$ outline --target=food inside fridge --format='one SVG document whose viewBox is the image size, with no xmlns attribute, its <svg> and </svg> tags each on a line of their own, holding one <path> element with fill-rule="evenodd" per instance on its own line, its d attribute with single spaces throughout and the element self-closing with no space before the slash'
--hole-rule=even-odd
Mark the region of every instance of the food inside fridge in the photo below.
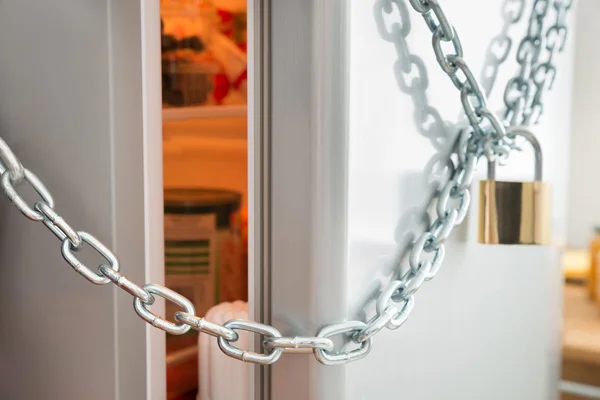
<svg viewBox="0 0 600 400">
<path fill-rule="evenodd" d="M 214 104 L 234 104 L 245 103 L 247 67 L 245 23 L 240 23 L 240 19 L 245 20 L 245 12 L 232 12 L 217 8 L 211 0 L 161 0 L 161 39 L 163 107 L 185 107 Z"/>
</svg>

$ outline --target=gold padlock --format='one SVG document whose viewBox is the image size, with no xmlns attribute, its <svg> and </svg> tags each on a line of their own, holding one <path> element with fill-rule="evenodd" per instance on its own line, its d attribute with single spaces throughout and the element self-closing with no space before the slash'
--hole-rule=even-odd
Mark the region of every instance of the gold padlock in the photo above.
<svg viewBox="0 0 600 400">
<path fill-rule="evenodd" d="M 535 135 L 523 128 L 514 128 L 511 133 L 525 138 L 532 145 L 535 155 L 535 177 L 533 182 L 517 182 L 495 181 L 496 162 L 488 162 L 488 180 L 480 182 L 479 235 L 479 243 L 492 244 L 546 245 L 550 243 L 551 231 L 551 187 L 550 183 L 542 181 L 542 153 L 540 145 Z"/>
</svg>

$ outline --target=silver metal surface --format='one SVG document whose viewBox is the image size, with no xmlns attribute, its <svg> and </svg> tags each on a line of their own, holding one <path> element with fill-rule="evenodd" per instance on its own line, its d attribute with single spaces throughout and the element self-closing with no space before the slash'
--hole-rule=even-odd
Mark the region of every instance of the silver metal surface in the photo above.
<svg viewBox="0 0 600 400">
<path fill-rule="evenodd" d="M 4 140 L 0 139 L 0 175 L 3 175 L 5 171 L 9 171 L 10 179 L 15 185 L 21 183 L 25 177 L 25 172 L 23 166 L 7 144 Z"/>
<path fill-rule="evenodd" d="M 455 32 L 453 27 L 448 20 L 442 8 L 437 0 L 426 0 L 431 10 L 427 13 L 423 13 L 423 17 L 427 25 L 434 35 L 437 31 L 441 31 L 441 39 L 445 41 L 452 41 L 455 35 Z"/>
<path fill-rule="evenodd" d="M 128 293 L 135 297 L 140 299 L 143 302 L 149 305 L 153 304 L 155 300 L 153 296 L 148 292 L 131 281 L 128 278 L 112 268 L 104 264 L 103 264 L 98 267 L 100 273 L 108 278 L 113 283 Z"/>
<path fill-rule="evenodd" d="M 510 127 L 508 133 L 510 137 L 522 137 L 530 144 L 534 152 L 534 181 L 543 181 L 543 156 L 540 143 L 534 134 L 530 130 L 523 126 Z M 488 162 L 488 180 L 496 180 L 496 162 Z"/>
<path fill-rule="evenodd" d="M 313 349 L 315 357 L 320 363 L 326 365 L 338 365 L 364 358 L 371 350 L 373 340 L 369 338 L 360 343 L 360 347 L 350 351 L 346 350 L 334 353 L 334 352 L 322 349 Z M 367 329 L 367 325 L 360 321 L 347 321 L 341 323 L 329 325 L 321 329 L 317 335 L 318 337 L 329 338 L 338 335 L 347 335 L 351 338 L 355 334 Z"/>
<path fill-rule="evenodd" d="M 77 231 L 73 228 L 61 217 L 57 213 L 50 205 L 42 202 L 36 202 L 34 206 L 37 211 L 45 217 L 42 221 L 46 227 L 52 231 L 58 238 L 61 242 L 67 239 L 72 243 L 75 248 L 77 248 L 82 244 L 82 240 Z"/>
<path fill-rule="evenodd" d="M 386 326 L 389 329 L 393 330 L 397 329 L 403 325 L 406 321 L 410 315 L 414 307 L 415 301 L 413 296 L 412 296 L 402 301 L 405 301 L 399 313 L 396 314 L 389 322 Z"/>
<path fill-rule="evenodd" d="M 404 300 L 409 298 L 420 289 L 421 285 L 426 281 L 435 278 L 435 273 L 439 270 L 439 266 L 437 269 L 433 269 L 433 263 L 430 261 L 421 261 L 417 270 L 410 269 L 400 278 L 403 283 L 402 289 L 399 293 L 400 298 Z"/>
<path fill-rule="evenodd" d="M 396 280 L 389 284 L 385 291 L 382 292 L 376 302 L 376 311 L 378 316 L 384 315 L 389 308 L 389 307 L 394 306 L 398 311 L 386 325 L 388 328 L 393 330 L 399 328 L 406 320 L 414 308 L 415 301 L 413 296 L 405 297 L 403 294 L 407 284 L 404 281 Z"/>
<path fill-rule="evenodd" d="M 424 260 L 420 259 L 423 253 L 433 253 L 433 258 L 430 262 L 428 270 L 433 272 L 438 270 L 445 256 L 445 248 L 442 243 L 436 246 L 434 244 L 437 238 L 434 234 L 428 231 L 423 233 L 414 243 L 409 256 L 409 264 L 412 271 L 417 272 L 423 268 Z"/>
<path fill-rule="evenodd" d="M 69 238 L 65 238 L 61 248 L 63 257 L 75 270 L 91 282 L 95 284 L 99 284 L 103 285 L 111 282 L 109 278 L 94 272 L 77 258 L 73 252 L 74 250 L 78 250 Z M 108 261 L 110 267 L 115 271 L 119 271 L 119 262 L 116 256 L 103 244 L 97 239 L 89 233 L 80 231 L 78 234 L 82 241 L 88 244 Z"/>
<path fill-rule="evenodd" d="M 439 64 L 439 65 L 446 74 L 452 74 L 457 73 L 458 67 L 449 61 L 448 58 L 450 56 L 461 58 L 463 57 L 463 51 L 462 44 L 458 35 L 456 34 L 453 35 L 451 42 L 454 49 L 454 52 L 450 54 L 445 53 L 442 47 L 442 41 L 443 35 L 442 30 L 436 30 L 432 38 L 432 42 L 434 53 Z"/>
<path fill-rule="evenodd" d="M 229 356 L 245 362 L 250 362 L 262 365 L 269 365 L 277 361 L 283 353 L 283 349 L 277 348 L 273 348 L 268 354 L 261 354 L 248 350 L 240 349 L 233 345 L 226 339 L 222 337 L 218 337 L 218 344 L 222 351 Z M 281 337 L 281 333 L 273 327 L 255 322 L 251 321 L 237 320 L 230 320 L 223 325 L 225 328 L 243 330 L 263 335 L 269 337 Z"/>
<path fill-rule="evenodd" d="M 218 338 L 221 337 L 231 342 L 237 341 L 239 337 L 235 331 L 226 327 L 210 322 L 203 318 L 192 315 L 184 312 L 179 311 L 175 313 L 175 319 L 179 322 L 189 325 L 194 329 L 200 332 L 205 333 Z"/>
<path fill-rule="evenodd" d="M 10 171 L 8 170 L 3 173 L 1 181 L 3 189 L 6 195 L 15 206 L 28 218 L 35 221 L 42 221 L 44 216 L 29 206 L 25 200 L 20 196 L 13 185 L 10 175 Z M 31 172 L 24 168 L 24 182 L 28 182 L 49 206 L 54 207 L 54 201 L 51 195 L 42 182 Z"/>
<path fill-rule="evenodd" d="M 450 210 L 445 219 L 437 219 L 432 225 L 428 236 L 422 236 L 420 240 L 424 240 L 423 249 L 440 248 L 449 236 L 452 230 L 457 223 L 458 214 L 458 210 Z M 437 257 L 437 252 L 435 256 Z"/>
<path fill-rule="evenodd" d="M 471 202 L 470 192 L 466 189 L 461 193 L 460 189 L 461 185 L 463 188 L 468 187 L 467 181 L 468 182 L 473 179 L 473 175 L 468 175 L 465 169 L 461 169 L 459 173 L 465 172 L 464 182 L 461 184 L 456 180 L 452 181 L 444 187 L 439 196 L 436 208 L 439 218 L 444 219 L 438 223 L 445 224 L 446 224 L 447 217 L 452 211 L 456 211 L 456 218 L 455 225 L 461 224 L 466 216 Z M 448 203 L 450 199 L 454 199 L 458 200 L 458 207 L 455 209 L 450 208 Z M 437 225 L 438 221 L 435 221 L 432 228 Z"/>
<path fill-rule="evenodd" d="M 248 246 L 249 256 L 248 260 L 249 296 L 254 301 L 249 303 L 249 318 L 264 323 L 271 323 L 271 289 L 270 285 L 271 279 L 270 239 L 271 219 L 270 213 L 271 207 L 270 199 L 271 167 L 270 160 L 271 138 L 271 48 L 272 44 L 271 33 L 271 0 L 252 0 L 247 2 L 248 8 L 248 41 L 249 47 L 248 68 L 248 177 L 254 177 L 249 181 L 248 200 L 249 217 L 248 226 L 250 231 Z M 251 371 L 249 393 L 256 399 L 270 400 L 270 370 L 257 364 Z M 253 342 L 253 349 L 257 351 L 263 347 L 258 337 Z"/>
<path fill-rule="evenodd" d="M 410 4 L 415 10 L 416 11 L 422 14 L 429 12 L 431 8 L 428 1 L 426 0 L 409 0 Z"/>
<path fill-rule="evenodd" d="M 298 350 L 309 350 L 308 353 L 312 352 L 312 349 L 317 349 L 332 350 L 334 346 L 333 342 L 329 338 L 309 337 L 284 337 L 276 338 L 270 337 L 272 338 L 266 338 L 263 342 L 263 346 L 268 349 L 281 348 L 287 353 L 292 353 L 297 352 L 304 353 L 307 351 L 295 351 Z"/>
<path fill-rule="evenodd" d="M 365 342 L 373 337 L 382 330 L 387 327 L 389 323 L 393 320 L 396 315 L 401 314 L 398 308 L 394 306 L 388 306 L 384 311 L 384 313 L 376 315 L 372 320 L 368 322 L 366 328 L 361 331 L 356 333 L 353 337 L 353 340 L 359 343 Z"/>
<path fill-rule="evenodd" d="M 153 313 L 147 308 L 149 304 L 145 303 L 138 296 L 134 300 L 134 308 L 138 315 L 148 323 L 173 335 L 182 335 L 189 331 L 191 327 L 186 324 L 175 324 Z M 145 284 L 143 289 L 153 295 L 159 296 L 178 305 L 184 309 L 187 314 L 195 315 L 195 309 L 192 303 L 183 296 L 172 290 L 163 286 L 155 284 Z"/>
</svg>

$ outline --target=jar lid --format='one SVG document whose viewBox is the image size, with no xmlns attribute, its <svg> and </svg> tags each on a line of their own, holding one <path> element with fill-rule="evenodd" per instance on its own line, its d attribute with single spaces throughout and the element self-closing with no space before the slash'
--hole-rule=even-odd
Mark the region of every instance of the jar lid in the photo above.
<svg viewBox="0 0 600 400">
<path fill-rule="evenodd" d="M 238 192 L 220 189 L 204 188 L 178 188 L 174 189 L 165 189 L 164 194 L 165 207 L 184 207 L 191 208 L 195 207 L 214 206 L 239 204 L 241 201 L 241 194 Z"/>
<path fill-rule="evenodd" d="M 202 188 L 178 188 L 176 189 L 165 189 L 164 194 L 164 214 L 216 214 L 218 228 L 219 227 L 231 226 L 230 214 L 240 208 L 242 195 L 238 192 L 220 189 Z"/>
</svg>

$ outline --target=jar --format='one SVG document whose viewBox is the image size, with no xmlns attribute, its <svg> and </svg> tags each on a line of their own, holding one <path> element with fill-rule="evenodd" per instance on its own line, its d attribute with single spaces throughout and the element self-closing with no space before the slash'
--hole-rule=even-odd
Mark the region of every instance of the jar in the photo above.
<svg viewBox="0 0 600 400">
<path fill-rule="evenodd" d="M 594 236 L 590 243 L 590 268 L 588 278 L 588 291 L 589 297 L 593 300 L 599 299 L 600 296 L 598 296 L 599 292 L 598 287 L 600 283 L 598 277 L 599 277 L 599 273 L 598 269 L 600 268 L 599 258 L 600 254 L 600 226 L 594 226 Z"/>
<path fill-rule="evenodd" d="M 203 316 L 209 308 L 221 302 L 244 299 L 244 290 L 247 286 L 247 268 L 242 261 L 243 256 L 241 243 L 239 210 L 242 196 L 236 192 L 214 189 L 166 189 L 165 194 L 164 221 L 165 241 L 165 279 L 167 286 L 188 298 L 195 305 L 197 316 Z M 167 301 L 166 315 L 170 315 L 179 310 L 177 306 Z"/>
</svg>

